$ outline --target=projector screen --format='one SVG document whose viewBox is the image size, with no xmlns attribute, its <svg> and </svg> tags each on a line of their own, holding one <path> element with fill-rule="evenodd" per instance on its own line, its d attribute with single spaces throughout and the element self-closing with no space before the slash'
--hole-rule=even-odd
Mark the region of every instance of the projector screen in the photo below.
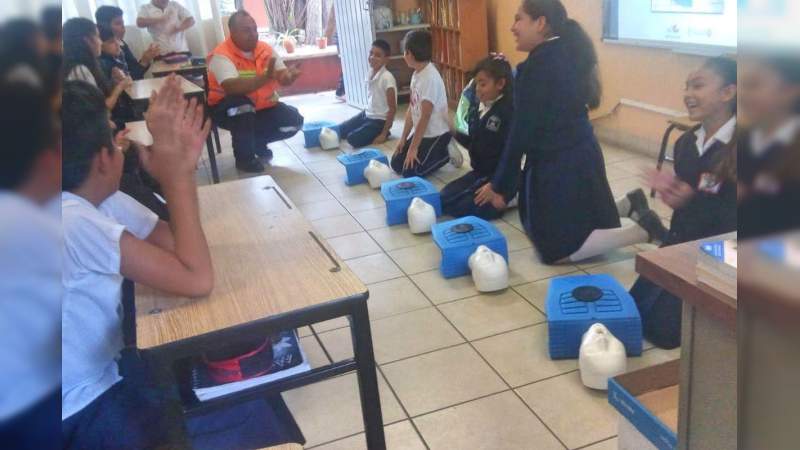
<svg viewBox="0 0 800 450">
<path fill-rule="evenodd" d="M 737 44 L 737 0 L 605 0 L 604 37 L 606 41 L 667 48 L 685 52 L 707 54 L 723 53 L 735 51 Z"/>
</svg>

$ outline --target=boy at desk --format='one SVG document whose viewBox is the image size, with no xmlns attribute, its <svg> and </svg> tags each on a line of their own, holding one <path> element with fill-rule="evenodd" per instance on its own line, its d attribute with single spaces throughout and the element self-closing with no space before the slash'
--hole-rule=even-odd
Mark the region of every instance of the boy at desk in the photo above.
<svg viewBox="0 0 800 450">
<path fill-rule="evenodd" d="M 177 79 L 173 77 L 152 97 L 146 118 L 154 143 L 150 150 L 140 154 L 144 166 L 162 185 L 172 217 L 169 225 L 130 197 L 118 190 L 124 158 L 124 148 L 112 136 L 108 113 L 101 93 L 89 83 L 65 82 L 62 101 L 63 135 L 62 221 L 63 225 L 62 364 L 62 429 L 65 448 L 151 448 L 171 442 L 174 426 L 165 415 L 166 396 L 147 385 L 146 381 L 120 376 L 118 361 L 122 349 L 121 300 L 121 283 L 124 277 L 177 295 L 197 297 L 209 294 L 213 286 L 213 274 L 209 251 L 200 224 L 194 172 L 210 124 L 203 122 L 202 106 L 193 101 L 187 105 Z"/>
</svg>

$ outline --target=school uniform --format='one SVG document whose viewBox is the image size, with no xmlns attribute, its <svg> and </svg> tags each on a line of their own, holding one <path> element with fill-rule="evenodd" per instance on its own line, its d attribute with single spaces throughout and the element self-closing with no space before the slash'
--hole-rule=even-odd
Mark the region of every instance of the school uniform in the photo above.
<svg viewBox="0 0 800 450">
<path fill-rule="evenodd" d="M 391 166 L 394 171 L 404 177 L 426 177 L 447 164 L 450 160 L 448 150 L 451 137 L 449 126 L 447 121 L 448 113 L 448 106 L 445 86 L 440 74 L 433 63 L 429 63 L 426 67 L 412 75 L 411 88 L 410 108 L 414 127 L 412 134 L 405 143 L 401 152 L 394 154 L 391 160 Z M 404 163 L 414 136 L 421 131 L 417 129 L 422 113 L 422 104 L 425 100 L 433 104 L 433 110 L 422 140 L 419 146 L 417 157 L 419 162 L 409 169 L 403 169 Z"/>
<path fill-rule="evenodd" d="M 739 237 L 744 239 L 778 233 L 800 228 L 800 187 L 800 179 L 780 179 L 777 173 L 791 156 L 800 150 L 800 118 L 795 118 L 782 125 L 769 140 L 758 129 L 744 134 L 740 143 L 737 161 L 738 165 L 739 181 L 748 192 L 739 204 L 738 219 L 739 225 L 738 229 Z"/>
<path fill-rule="evenodd" d="M 674 149 L 674 168 L 677 178 L 694 188 L 694 195 L 687 203 L 673 212 L 668 240 L 664 245 L 671 245 L 688 242 L 736 231 L 737 227 L 737 188 L 735 180 L 721 180 L 715 173 L 722 161 L 728 157 L 737 122 L 734 116 L 707 141 L 704 128 L 698 127 L 683 134 L 676 143 Z M 644 336 L 655 345 L 662 348 L 674 348 L 680 346 L 682 304 L 681 300 L 645 278 L 640 277 L 634 284 L 630 292 L 636 302 L 641 316 Z"/>
<path fill-rule="evenodd" d="M 166 21 L 156 24 L 148 26 L 147 29 L 153 40 L 159 47 L 162 55 L 167 55 L 173 53 L 183 53 L 188 52 L 188 45 L 185 35 L 185 31 L 176 32 L 172 31 L 177 27 L 180 26 L 185 19 L 192 17 L 191 13 L 183 6 L 178 2 L 171 0 L 163 10 L 149 2 L 141 6 L 138 15 L 139 18 L 151 19 L 155 18 L 168 17 Z"/>
<path fill-rule="evenodd" d="M 122 285 L 120 240 L 124 231 L 139 239 L 147 239 L 159 221 L 156 215 L 122 192 L 117 192 L 97 207 L 80 197 L 66 191 L 62 196 L 63 247 L 62 252 L 62 369 L 62 407 L 62 448 L 69 449 L 105 448 L 123 449 L 172 448 L 222 449 L 257 448 L 288 442 L 303 442 L 303 438 L 280 396 L 255 399 L 223 410 L 194 417 L 185 422 L 176 388 L 157 385 L 146 360 L 139 358 L 135 352 L 123 352 L 122 319 Z"/>
<path fill-rule="evenodd" d="M 477 190 L 489 182 L 496 170 L 503 152 L 513 116 L 513 98 L 502 95 L 494 101 L 487 103 L 478 102 L 471 105 L 467 115 L 469 135 L 458 133 L 455 138 L 461 145 L 467 148 L 473 170 L 445 186 L 441 193 L 443 212 L 454 217 L 475 216 L 488 220 L 493 220 L 502 216 L 505 211 L 495 209 L 490 203 L 479 207 L 474 203 Z"/>
<path fill-rule="evenodd" d="M 61 265 L 57 256 L 61 246 L 61 222 L 58 213 L 35 203 L 13 191 L 0 190 L 0 265 L 4 273 L 0 280 L 0 358 L 2 365 L 0 384 L 4 388 L 0 400 L 0 441 L 14 448 L 14 443 L 28 443 L 27 449 L 52 447 L 52 428 L 58 421 L 57 406 L 60 402 L 61 372 L 58 343 L 61 333 Z"/>
<path fill-rule="evenodd" d="M 494 190 L 504 196 L 506 202 L 511 201 L 519 185 L 519 212 L 522 224 L 544 262 L 551 264 L 569 257 L 579 249 L 594 230 L 620 227 L 620 220 L 606 175 L 603 156 L 589 120 L 585 96 L 580 89 L 573 56 L 564 39 L 556 38 L 543 43 L 531 52 L 526 61 L 519 65 L 514 87 L 514 120 L 505 150 L 492 181 Z M 526 156 L 524 169 L 520 172 L 522 155 Z"/>
<path fill-rule="evenodd" d="M 386 122 L 389 110 L 387 99 L 387 91 L 393 88 L 396 105 L 397 93 L 397 85 L 394 77 L 384 65 L 366 81 L 368 88 L 368 108 L 352 118 L 339 125 L 339 135 L 341 139 L 345 139 L 354 148 L 369 146 L 382 131 Z"/>
<path fill-rule="evenodd" d="M 130 75 L 133 80 L 141 80 L 150 67 L 150 65 L 142 65 L 134 55 L 127 43 L 123 40 L 120 40 L 121 55 L 121 59 L 124 63 L 127 69 L 126 72 Z"/>
</svg>

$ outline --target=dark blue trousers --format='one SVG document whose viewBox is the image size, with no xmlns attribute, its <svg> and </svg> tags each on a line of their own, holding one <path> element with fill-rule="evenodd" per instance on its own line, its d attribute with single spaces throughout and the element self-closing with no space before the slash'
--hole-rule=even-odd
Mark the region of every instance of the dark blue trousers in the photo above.
<svg viewBox="0 0 800 450">
<path fill-rule="evenodd" d="M 233 108 L 252 103 L 247 97 L 243 96 L 227 97 L 220 103 L 212 107 L 212 118 L 218 126 L 231 132 L 234 155 L 237 161 L 248 162 L 266 150 L 267 144 L 273 142 L 290 138 L 303 128 L 304 119 L 295 107 L 280 103 L 271 108 L 229 116 L 228 111 Z"/>
<path fill-rule="evenodd" d="M 446 185 L 440 193 L 442 205 L 443 213 L 457 218 L 467 216 L 475 216 L 489 221 L 501 218 L 504 212 L 496 209 L 490 204 L 479 206 L 475 204 L 475 195 L 478 189 L 490 181 L 488 177 L 482 177 L 476 171 L 472 171 Z"/>
<path fill-rule="evenodd" d="M 367 118 L 366 113 L 362 112 L 339 125 L 339 135 L 341 139 L 346 139 L 349 144 L 355 148 L 362 148 L 370 145 L 381 132 L 385 125 L 385 120 Z"/>
</svg>

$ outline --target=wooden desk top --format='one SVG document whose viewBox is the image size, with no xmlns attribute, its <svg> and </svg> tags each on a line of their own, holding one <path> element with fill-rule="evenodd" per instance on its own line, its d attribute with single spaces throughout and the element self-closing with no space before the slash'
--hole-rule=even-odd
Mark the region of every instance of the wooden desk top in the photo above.
<svg viewBox="0 0 800 450">
<path fill-rule="evenodd" d="M 150 68 L 150 72 L 155 75 L 167 73 L 173 73 L 192 72 L 206 70 L 207 68 L 206 64 L 196 65 L 192 65 L 191 61 L 187 61 L 182 63 L 170 64 L 160 61 L 154 61 Z"/>
<path fill-rule="evenodd" d="M 125 90 L 125 91 L 131 99 L 135 101 L 148 100 L 150 97 L 152 92 L 160 89 L 167 79 L 163 77 L 161 78 L 150 78 L 134 81 L 131 87 Z M 204 94 L 204 89 L 190 82 L 178 74 L 177 76 L 180 80 L 183 91 L 185 95 L 189 95 Z"/>
<path fill-rule="evenodd" d="M 637 272 L 676 296 L 722 321 L 731 328 L 736 328 L 737 299 L 709 290 L 698 283 L 696 270 L 699 241 L 695 241 L 662 248 L 656 250 L 640 253 L 636 256 L 636 268 Z M 729 236 L 705 239 L 703 241 L 718 239 L 724 239 Z"/>
<path fill-rule="evenodd" d="M 127 122 L 125 126 L 127 130 L 130 130 L 128 136 L 129 140 L 133 141 L 146 146 L 150 146 L 153 142 L 152 137 L 147 127 L 146 123 L 143 119 L 142 121 Z"/>
<path fill-rule="evenodd" d="M 318 241 L 309 233 L 313 229 L 269 175 L 243 180 L 201 187 L 199 193 L 202 223 L 210 248 L 215 274 L 214 290 L 209 297 L 198 299 L 177 298 L 137 285 L 136 305 L 137 315 L 137 347 L 146 349 L 288 312 L 368 292 L 363 284 L 322 240 Z M 335 265 L 331 258 L 342 268 L 332 272 Z"/>
<path fill-rule="evenodd" d="M 764 240 L 742 241 L 739 246 L 738 296 L 748 309 L 764 314 L 777 324 L 795 327 L 800 324 L 800 292 L 797 287 L 800 276 L 800 266 L 791 267 L 787 264 L 771 260 L 762 254 L 758 247 Z M 780 239 L 789 239 L 800 240 L 800 231 L 776 237 Z"/>
</svg>

